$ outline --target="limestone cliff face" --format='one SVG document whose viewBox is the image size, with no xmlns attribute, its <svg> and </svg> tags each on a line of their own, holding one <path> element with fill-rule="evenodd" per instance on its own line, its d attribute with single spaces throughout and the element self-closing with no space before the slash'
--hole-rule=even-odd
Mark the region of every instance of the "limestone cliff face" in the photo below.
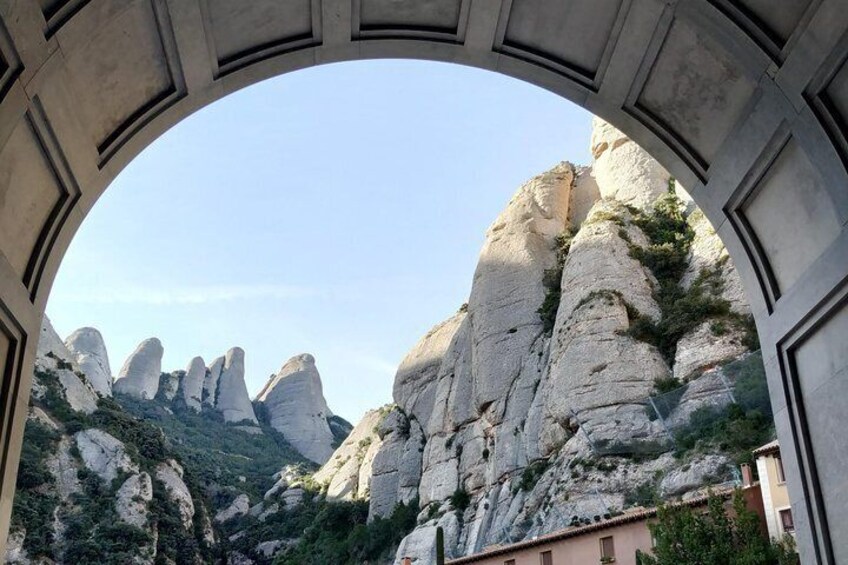
<svg viewBox="0 0 848 565">
<path fill-rule="evenodd" d="M 114 392 L 125 394 L 141 399 L 152 399 L 157 395 L 162 367 L 162 357 L 165 350 L 158 338 L 149 338 L 141 343 L 125 362 L 113 387 Z"/>
<path fill-rule="evenodd" d="M 684 465 L 668 453 L 657 452 L 648 462 L 615 456 L 655 447 L 667 439 L 660 424 L 645 409 L 656 380 L 674 376 L 692 383 L 671 418 L 683 418 L 699 406 L 717 402 L 720 379 L 704 370 L 748 351 L 736 326 L 717 336 L 713 319 L 706 319 L 680 338 L 672 355 L 629 331 L 636 322 L 658 324 L 664 315 L 657 301 L 659 282 L 638 256 L 653 244 L 641 227 L 657 200 L 669 192 L 670 175 L 640 147 L 606 123 L 596 119 L 592 140 L 593 166 L 576 168 L 566 162 L 524 184 L 487 233 L 467 305 L 420 340 L 400 365 L 394 384 L 395 409 L 380 427 L 379 447 L 370 464 L 371 517 L 386 515 L 396 503 L 418 498 L 422 511 L 417 528 L 403 542 L 396 556 L 411 556 L 414 563 L 432 563 L 435 527 L 444 528 L 449 555 L 471 554 L 492 543 L 525 538 L 568 525 L 573 516 L 602 515 L 610 508 L 625 508 L 627 493 L 663 474 L 671 478 L 656 487 L 664 495 L 680 495 L 699 488 L 710 475 L 720 476 L 728 459 L 719 453 L 694 456 Z M 690 206 L 691 245 L 687 271 L 677 283 L 684 292 L 707 277 L 736 313 L 748 313 L 740 283 L 723 247 L 704 216 Z M 339 450 L 321 472 L 340 492 L 360 494 L 353 486 L 363 472 Z M 450 499 L 457 490 L 470 494 L 467 508 L 453 509 Z"/>
<path fill-rule="evenodd" d="M 327 419 L 331 415 L 324 396 L 319 372 L 316 367 L 314 356 L 307 354 L 302 354 L 292 358 L 284 364 L 278 373 L 272 376 L 255 399 L 263 405 L 268 415 L 271 426 L 283 434 L 293 447 L 306 457 L 320 464 L 327 462 L 333 452 L 334 437 Z"/>
</svg>

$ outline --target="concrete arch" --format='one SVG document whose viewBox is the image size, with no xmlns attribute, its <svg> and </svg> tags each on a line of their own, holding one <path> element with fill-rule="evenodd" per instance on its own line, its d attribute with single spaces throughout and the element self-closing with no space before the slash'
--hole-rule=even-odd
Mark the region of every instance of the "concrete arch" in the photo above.
<svg viewBox="0 0 848 565">
<path fill-rule="evenodd" d="M 67 245 L 90 208 L 122 167 L 163 131 L 202 106 L 261 79 L 317 64 L 379 57 L 420 58 L 470 65 L 510 75 L 549 89 L 611 121 L 656 156 L 687 187 L 718 230 L 742 275 L 759 327 L 804 563 L 848 563 L 848 447 L 843 430 L 848 424 L 842 401 L 848 397 L 848 229 L 848 21 L 846 0 L 251 0 L 2 0 L 0 4 L 0 398 L 0 540 L 7 534 L 40 320 L 52 282 Z"/>
</svg>

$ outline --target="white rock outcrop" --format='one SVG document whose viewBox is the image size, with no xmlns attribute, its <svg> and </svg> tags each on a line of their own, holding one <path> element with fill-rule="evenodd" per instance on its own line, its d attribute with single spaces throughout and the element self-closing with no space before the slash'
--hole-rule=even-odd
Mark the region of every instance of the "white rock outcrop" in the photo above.
<svg viewBox="0 0 848 565">
<path fill-rule="evenodd" d="M 104 396 L 111 396 L 113 380 L 106 347 L 102 335 L 96 328 L 84 327 L 76 330 L 64 341 L 65 345 L 80 369 L 86 376 L 88 381 L 98 393 Z"/>
<path fill-rule="evenodd" d="M 81 491 L 81 485 L 78 477 L 77 468 L 77 463 L 71 452 L 72 441 L 70 437 L 63 435 L 60 439 L 56 452 L 48 457 L 46 464 L 47 468 L 55 480 L 55 488 L 60 500 L 63 502 L 69 500 L 72 495 Z"/>
<path fill-rule="evenodd" d="M 24 565 L 30 565 L 32 562 L 23 546 L 26 535 L 26 530 L 20 529 L 14 529 L 9 531 L 6 547 L 5 562 L 9 564 Z"/>
<path fill-rule="evenodd" d="M 277 374 L 272 375 L 255 400 L 263 403 L 270 419 L 270 425 L 285 436 L 288 441 L 305 457 L 320 464 L 327 462 L 333 453 L 334 437 L 327 420 L 329 412 L 323 393 L 321 380 L 312 355 L 302 354 L 291 358 L 285 363 Z"/>
<path fill-rule="evenodd" d="M 87 381 L 84 381 L 76 371 L 65 369 L 58 369 L 55 372 L 65 392 L 65 397 L 72 409 L 87 414 L 93 413 L 97 408 L 98 395 Z"/>
<path fill-rule="evenodd" d="M 681 381 L 685 381 L 717 365 L 738 358 L 749 350 L 744 344 L 742 331 L 729 322 L 713 320 L 704 322 L 683 337 L 678 343 L 674 365 L 674 376 Z"/>
<path fill-rule="evenodd" d="M 372 476 L 372 463 L 382 444 L 379 429 L 389 412 L 389 406 L 368 411 L 341 445 L 321 468 L 312 476 L 318 483 L 327 485 L 326 495 L 329 499 L 343 500 L 368 499 L 370 494 L 370 484 Z"/>
<path fill-rule="evenodd" d="M 138 473 L 138 465 L 131 460 L 123 443 L 113 436 L 104 431 L 94 428 L 90 428 L 76 433 L 74 437 L 81 458 L 86 467 L 108 484 L 117 476 L 119 471 Z"/>
<path fill-rule="evenodd" d="M 371 463 L 369 518 L 389 517 L 398 503 L 410 504 L 418 495 L 418 485 L 422 470 L 422 455 L 425 442 L 423 431 L 417 421 L 411 419 L 395 406 L 379 425 L 377 432 L 382 439 L 381 444 Z"/>
<path fill-rule="evenodd" d="M 224 523 L 236 517 L 246 515 L 250 508 L 250 502 L 249 497 L 245 494 L 239 494 L 227 508 L 223 509 L 216 514 L 214 521 L 218 523 Z"/>
<path fill-rule="evenodd" d="M 37 358 L 41 359 L 47 357 L 53 356 L 63 360 L 69 361 L 73 360 L 73 356 L 61 339 L 46 314 L 42 319 L 39 340 L 37 347 Z"/>
<path fill-rule="evenodd" d="M 119 373 L 118 377 L 113 386 L 113 391 L 142 399 L 154 399 L 158 391 L 161 372 L 162 358 L 164 350 L 162 345 L 158 338 L 149 338 L 141 343 L 126 361 Z"/>
<path fill-rule="evenodd" d="M 182 371 L 177 371 L 172 373 L 162 373 L 160 377 L 159 392 L 165 400 L 172 401 L 176 398 L 181 382 L 183 379 L 184 375 Z"/>
<path fill-rule="evenodd" d="M 729 254 L 711 223 L 700 210 L 695 210 L 689 216 L 688 220 L 695 234 L 691 247 L 690 253 L 689 266 L 681 282 L 683 287 L 688 289 L 703 272 L 718 269 L 722 283 L 720 296 L 729 302 L 733 311 L 742 314 L 749 314 L 750 310 L 739 275 L 729 258 Z"/>
<path fill-rule="evenodd" d="M 627 442 L 636 436 L 650 439 L 663 431 L 648 419 L 644 410 L 645 399 L 651 394 L 655 380 L 666 376 L 669 370 L 657 348 L 626 335 L 631 322 L 628 308 L 634 308 L 644 315 L 658 321 L 661 312 L 653 297 L 653 276 L 641 263 L 629 255 L 628 244 L 618 232 L 627 229 L 629 239 L 637 244 L 644 239 L 635 227 L 626 224 L 626 219 L 605 219 L 613 213 L 622 218 L 627 210 L 609 201 L 601 201 L 595 206 L 574 240 L 563 270 L 560 305 L 550 347 L 550 364 L 548 374 L 542 385 L 544 401 L 542 405 L 543 420 L 541 444 L 544 456 L 553 453 L 565 439 L 567 428 L 579 421 L 592 430 L 593 438 L 614 443 Z"/>
<path fill-rule="evenodd" d="M 178 506 L 183 525 L 186 530 L 192 531 L 195 508 L 191 494 L 187 486 L 183 480 L 184 470 L 173 458 L 166 461 L 157 465 L 155 474 L 157 479 L 162 482 L 171 500 Z"/>
<path fill-rule="evenodd" d="M 46 316 L 42 320 L 41 332 L 36 357 L 36 369 L 50 373 L 56 377 L 63 390 L 65 398 L 73 410 L 87 414 L 93 413 L 97 408 L 98 394 L 74 360 L 74 357 L 61 340 Z M 33 383 L 33 394 L 37 399 L 44 395 L 46 383 L 42 383 L 36 373 Z"/>
<path fill-rule="evenodd" d="M 246 420 L 254 424 L 258 423 L 246 386 L 245 379 L 244 350 L 235 346 L 227 351 L 216 389 L 217 400 L 215 405 L 216 409 L 222 413 L 226 422 L 241 422 Z"/>
<path fill-rule="evenodd" d="M 152 482 L 149 473 L 144 472 L 132 475 L 126 479 L 117 492 L 116 497 L 115 507 L 119 517 L 125 523 L 141 528 L 146 528 L 148 517 L 148 506 L 153 496 Z"/>
<path fill-rule="evenodd" d="M 202 405 L 203 391 L 207 370 L 204 360 L 200 357 L 194 357 L 189 363 L 182 381 L 182 386 L 183 398 L 187 406 L 199 412 Z"/>
</svg>

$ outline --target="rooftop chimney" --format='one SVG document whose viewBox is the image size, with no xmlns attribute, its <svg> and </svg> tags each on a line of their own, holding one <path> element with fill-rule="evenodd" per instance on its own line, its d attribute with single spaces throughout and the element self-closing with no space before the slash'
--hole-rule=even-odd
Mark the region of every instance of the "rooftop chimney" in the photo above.
<svg viewBox="0 0 848 565">
<path fill-rule="evenodd" d="M 742 483 L 742 487 L 750 487 L 753 483 L 753 474 L 750 465 L 746 463 L 741 465 Z"/>
</svg>

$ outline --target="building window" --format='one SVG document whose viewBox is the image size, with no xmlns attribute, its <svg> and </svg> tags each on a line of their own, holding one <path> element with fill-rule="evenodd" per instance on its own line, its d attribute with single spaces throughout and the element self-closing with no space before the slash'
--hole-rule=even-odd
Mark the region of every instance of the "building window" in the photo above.
<svg viewBox="0 0 848 565">
<path fill-rule="evenodd" d="M 540 554 L 540 565 L 553 565 L 552 552 L 550 551 L 545 551 Z"/>
<path fill-rule="evenodd" d="M 781 457 L 778 455 L 776 455 L 775 458 L 777 477 L 778 483 L 784 483 L 785 481 L 784 467 L 783 466 Z"/>
<path fill-rule="evenodd" d="M 504 565 L 515 565 L 516 563 L 514 559 L 509 559 L 504 562 Z"/>
<path fill-rule="evenodd" d="M 793 533 L 795 530 L 794 525 L 794 521 L 792 516 L 791 509 L 785 509 L 779 511 L 780 520 L 782 527 L 783 531 L 787 533 Z"/>
<path fill-rule="evenodd" d="M 611 535 L 606 537 L 600 538 L 600 551 L 601 563 L 611 563 L 615 561 L 615 553 L 613 539 Z"/>
</svg>

